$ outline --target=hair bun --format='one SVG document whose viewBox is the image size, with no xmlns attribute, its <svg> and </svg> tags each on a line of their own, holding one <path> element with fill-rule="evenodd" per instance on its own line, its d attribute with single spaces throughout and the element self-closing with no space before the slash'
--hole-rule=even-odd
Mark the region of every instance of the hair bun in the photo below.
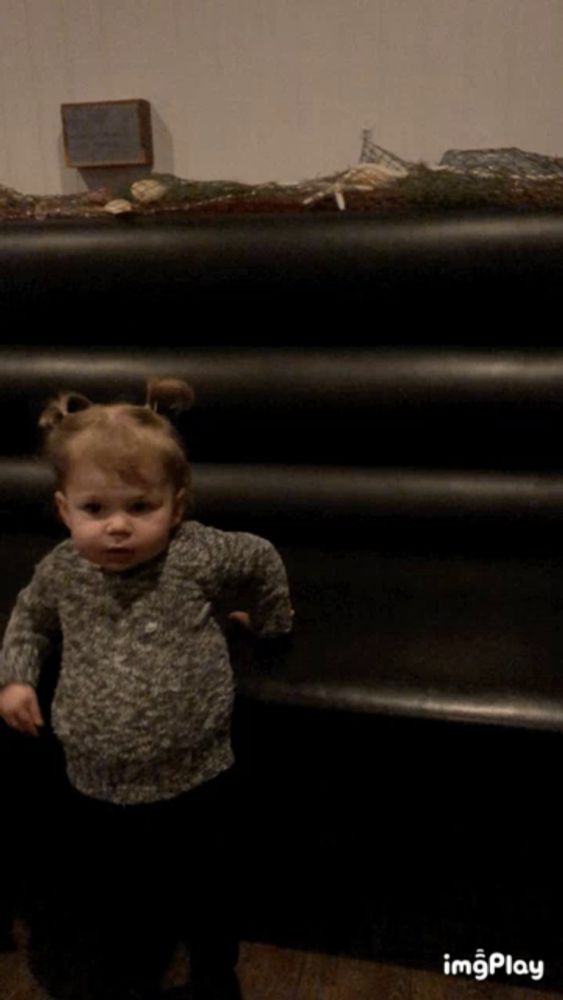
<svg viewBox="0 0 563 1000">
<path fill-rule="evenodd" d="M 75 393 L 66 393 L 60 395 L 49 403 L 41 414 L 39 421 L 39 426 L 46 431 L 50 431 L 64 419 L 68 415 L 88 408 L 92 405 L 91 401 L 81 394 Z"/>
<path fill-rule="evenodd" d="M 186 381 L 170 378 L 150 378 L 147 383 L 147 393 L 146 406 L 174 421 L 179 418 L 182 413 L 191 409 L 195 400 L 195 394 L 193 389 Z"/>
</svg>

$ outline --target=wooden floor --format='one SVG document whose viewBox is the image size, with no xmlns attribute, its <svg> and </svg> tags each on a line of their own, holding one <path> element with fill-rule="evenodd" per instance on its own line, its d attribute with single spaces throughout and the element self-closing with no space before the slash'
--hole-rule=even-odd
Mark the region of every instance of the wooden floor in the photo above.
<svg viewBox="0 0 563 1000">
<path fill-rule="evenodd" d="M 276 947 L 270 945 L 243 943 L 238 970 L 245 1000 L 562 1000 L 563 993 L 491 981 L 483 982 L 426 971 Z M 24 929 L 17 934 L 18 950 L 0 954 L 0 1000 L 46 1000 L 46 994 L 36 985 L 27 968 Z M 179 951 L 163 985 L 163 998 L 180 998 L 187 971 L 186 955 Z"/>
<path fill-rule="evenodd" d="M 447 977 L 442 974 L 318 954 L 284 950 L 265 945 L 247 944 L 243 949 L 238 973 L 243 987 L 245 1000 L 561 1000 L 562 994 L 473 981 Z"/>
</svg>

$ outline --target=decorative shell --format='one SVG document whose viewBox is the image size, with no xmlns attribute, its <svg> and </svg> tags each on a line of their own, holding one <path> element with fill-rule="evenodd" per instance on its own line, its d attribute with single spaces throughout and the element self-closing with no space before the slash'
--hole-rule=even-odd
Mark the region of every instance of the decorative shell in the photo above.
<svg viewBox="0 0 563 1000">
<path fill-rule="evenodd" d="M 160 200 L 166 194 L 167 188 L 162 182 L 156 179 L 147 178 L 134 182 L 131 186 L 131 195 L 139 202 L 146 204 Z"/>
<path fill-rule="evenodd" d="M 106 204 L 104 207 L 105 211 L 115 215 L 133 211 L 133 206 L 131 202 L 125 199 L 114 199 Z"/>
</svg>

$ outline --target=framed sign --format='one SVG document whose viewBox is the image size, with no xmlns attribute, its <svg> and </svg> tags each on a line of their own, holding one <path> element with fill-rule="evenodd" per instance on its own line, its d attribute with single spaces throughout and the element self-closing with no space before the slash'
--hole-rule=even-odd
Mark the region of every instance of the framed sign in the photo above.
<svg viewBox="0 0 563 1000">
<path fill-rule="evenodd" d="M 66 166 L 80 168 L 143 165 L 151 166 L 153 162 L 152 133 L 149 101 L 132 98 L 128 100 L 76 103 L 68 103 L 61 105 Z"/>
</svg>

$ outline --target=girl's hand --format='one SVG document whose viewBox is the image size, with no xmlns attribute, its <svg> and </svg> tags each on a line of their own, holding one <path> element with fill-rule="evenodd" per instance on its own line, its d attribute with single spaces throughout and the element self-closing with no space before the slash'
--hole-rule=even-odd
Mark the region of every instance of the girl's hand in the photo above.
<svg viewBox="0 0 563 1000">
<path fill-rule="evenodd" d="M 38 727 L 42 727 L 44 723 L 35 691 L 30 684 L 10 683 L 0 691 L 0 715 L 8 725 L 20 732 L 38 736 Z"/>
<path fill-rule="evenodd" d="M 243 611 L 234 611 L 228 614 L 228 619 L 238 622 L 246 628 L 250 630 L 251 626 L 250 617 L 248 613 Z"/>
<path fill-rule="evenodd" d="M 228 618 L 231 620 L 237 621 L 246 628 L 250 630 L 252 627 L 250 617 L 248 613 L 243 611 L 234 611 L 228 614 Z M 293 608 L 290 612 L 291 619 L 295 614 Z"/>
</svg>

